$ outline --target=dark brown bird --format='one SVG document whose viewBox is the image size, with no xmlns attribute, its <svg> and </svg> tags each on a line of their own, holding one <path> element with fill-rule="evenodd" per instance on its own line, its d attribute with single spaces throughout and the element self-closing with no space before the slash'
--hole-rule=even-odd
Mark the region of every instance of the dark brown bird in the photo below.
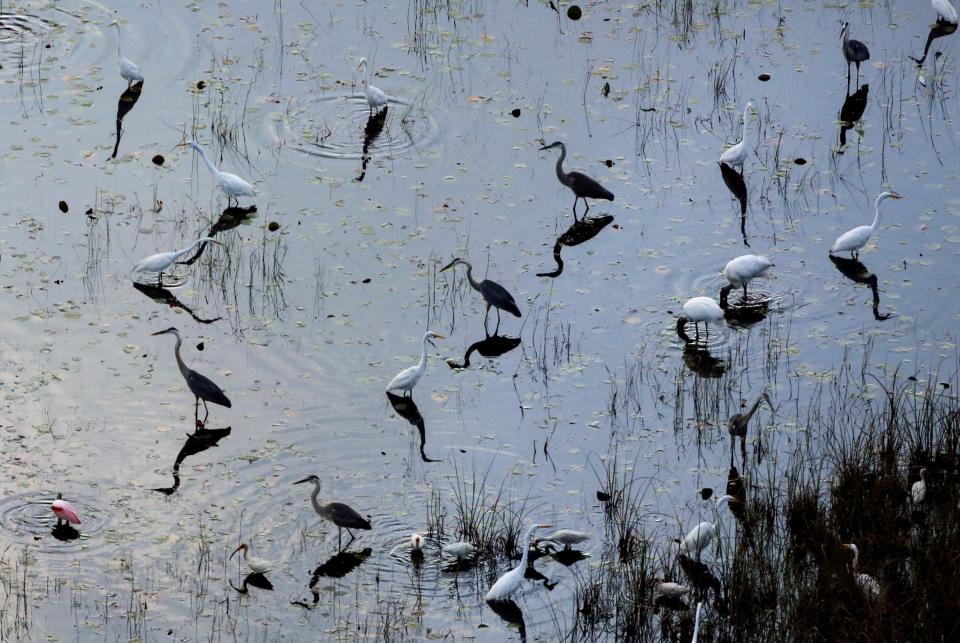
<svg viewBox="0 0 960 643">
<path fill-rule="evenodd" d="M 731 467 L 733 460 L 733 454 L 734 444 L 738 436 L 741 440 L 741 451 L 744 458 L 746 454 L 745 439 L 749 422 L 762 401 L 766 401 L 769 407 L 773 409 L 772 402 L 765 391 L 756 400 L 749 410 L 745 413 L 737 413 L 730 417 L 727 424 L 728 431 L 731 437 Z"/>
</svg>

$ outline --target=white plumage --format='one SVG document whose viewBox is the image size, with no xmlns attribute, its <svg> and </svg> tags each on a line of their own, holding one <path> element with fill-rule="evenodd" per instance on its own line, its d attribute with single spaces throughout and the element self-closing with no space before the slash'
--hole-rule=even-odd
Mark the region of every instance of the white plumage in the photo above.
<svg viewBox="0 0 960 643">
<path fill-rule="evenodd" d="M 109 25 L 117 27 L 118 46 L 118 65 L 121 77 L 128 81 L 128 87 L 134 82 L 140 82 L 144 80 L 143 74 L 140 69 L 135 63 L 123 56 L 122 51 L 122 39 L 120 26 L 118 21 L 112 21 Z"/>
<path fill-rule="evenodd" d="M 397 374 L 390 382 L 387 387 L 386 391 L 401 390 L 405 394 L 412 394 L 412 390 L 421 378 L 426 370 L 427 358 L 427 342 L 432 338 L 445 339 L 445 337 L 429 329 L 423 336 L 422 341 L 421 356 L 419 362 L 415 365 L 407 368 Z"/>
<path fill-rule="evenodd" d="M 471 543 L 464 541 L 460 541 L 444 545 L 441 549 L 442 553 L 452 556 L 458 559 L 468 559 L 474 557 L 477 552 L 477 548 Z"/>
<path fill-rule="evenodd" d="M 947 0 L 932 0 L 931 3 L 932 7 L 938 15 L 938 18 L 950 23 L 956 24 L 959 22 L 957 9 Z"/>
<path fill-rule="evenodd" d="M 865 573 L 858 573 L 857 569 L 858 565 L 859 551 L 857 545 L 851 543 L 842 545 L 852 551 L 854 555 L 851 565 L 851 569 L 859 586 L 868 598 L 877 598 L 880 594 L 880 586 L 877 580 Z"/>
<path fill-rule="evenodd" d="M 162 283 L 162 275 L 165 270 L 172 265 L 180 258 L 192 252 L 201 244 L 206 242 L 215 243 L 220 243 L 209 237 L 203 237 L 193 242 L 188 246 L 180 250 L 154 254 L 143 259 L 134 266 L 134 272 L 154 272 L 158 273 L 158 283 Z"/>
<path fill-rule="evenodd" d="M 674 582 L 665 582 L 660 579 L 652 579 L 650 583 L 655 596 L 665 596 L 669 598 L 679 598 L 691 592 L 691 588 L 687 586 Z"/>
<path fill-rule="evenodd" d="M 720 162 L 732 166 L 742 166 L 748 156 L 753 138 L 748 127 L 748 119 L 753 107 L 752 103 L 748 102 L 743 114 L 743 130 L 740 142 L 732 146 L 723 152 L 720 158 Z"/>
<path fill-rule="evenodd" d="M 533 532 L 538 529 L 552 526 L 545 524 L 533 524 L 527 530 L 522 539 L 523 551 L 519 564 L 514 568 L 500 577 L 485 595 L 485 600 L 489 602 L 506 601 L 522 584 L 527 566 L 529 553 Z"/>
<path fill-rule="evenodd" d="M 410 538 L 410 544 L 411 552 L 418 553 L 422 553 L 422 549 L 424 541 L 424 537 L 418 533 L 413 533 Z"/>
<path fill-rule="evenodd" d="M 919 474 L 921 479 L 912 484 L 911 491 L 911 497 L 914 504 L 922 504 L 925 500 L 927 491 L 926 480 L 929 471 L 925 468 L 921 468 Z"/>
<path fill-rule="evenodd" d="M 386 93 L 377 87 L 369 83 L 366 74 L 364 74 L 365 94 L 371 113 L 377 113 L 388 104 L 388 98 Z M 357 67 L 358 71 L 362 68 L 367 68 L 367 59 L 362 57 L 359 62 Z"/>
<path fill-rule="evenodd" d="M 689 531 L 680 543 L 679 547 L 680 553 L 689 554 L 693 554 L 698 560 L 701 551 L 707 547 L 716 537 L 717 533 L 717 525 L 719 522 L 719 510 L 722 505 L 734 500 L 733 496 L 725 495 L 716 500 L 716 505 L 718 513 L 718 520 L 714 523 L 703 521 L 698 524 Z"/>
<path fill-rule="evenodd" d="M 568 547 L 585 541 L 591 539 L 591 534 L 580 531 L 568 529 L 560 529 L 547 536 L 537 539 L 538 542 L 548 541 L 560 544 Z"/>
<path fill-rule="evenodd" d="M 684 328 L 687 322 L 692 321 L 695 323 L 695 329 L 698 337 L 699 331 L 699 323 L 702 322 L 706 323 L 720 321 L 724 320 L 724 311 L 716 301 L 709 297 L 700 296 L 689 299 L 682 305 L 682 314 L 678 316 L 677 327 L 677 331 L 686 342 L 686 335 L 684 335 Z"/>
<path fill-rule="evenodd" d="M 272 569 L 272 563 L 264 559 L 253 557 L 248 555 L 249 546 L 245 543 L 241 543 L 230 556 L 231 559 L 238 551 L 242 551 L 244 559 L 251 571 L 258 574 L 266 573 Z"/>
<path fill-rule="evenodd" d="M 750 254 L 737 257 L 729 261 L 726 265 L 723 271 L 724 276 L 732 287 L 742 287 L 744 291 L 744 297 L 746 297 L 746 291 L 748 282 L 757 277 L 764 275 L 775 264 L 766 256 L 759 256 Z"/>
<path fill-rule="evenodd" d="M 880 211 L 880 203 L 887 198 L 902 199 L 903 197 L 895 192 L 888 192 L 886 191 L 879 194 L 875 202 L 875 216 L 871 225 L 867 225 L 859 226 L 845 233 L 836 239 L 829 251 L 830 254 L 841 252 L 851 252 L 852 258 L 857 258 L 859 252 L 868 242 L 879 226 L 881 212 Z"/>
<path fill-rule="evenodd" d="M 212 175 L 218 183 L 221 189 L 228 198 L 235 200 L 242 196 L 255 196 L 256 194 L 253 187 L 246 181 L 238 176 L 227 172 L 220 171 L 209 159 L 204 149 L 196 142 L 192 140 L 177 146 L 189 146 L 199 153 Z"/>
</svg>

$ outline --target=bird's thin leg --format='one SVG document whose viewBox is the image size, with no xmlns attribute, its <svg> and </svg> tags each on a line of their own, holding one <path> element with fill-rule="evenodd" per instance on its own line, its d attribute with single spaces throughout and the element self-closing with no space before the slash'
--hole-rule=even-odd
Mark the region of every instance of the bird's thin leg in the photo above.
<svg viewBox="0 0 960 643">
<path fill-rule="evenodd" d="M 577 208 L 577 204 L 580 197 L 576 196 L 575 195 L 575 199 L 572 210 L 575 221 L 578 220 L 576 206 Z"/>
<path fill-rule="evenodd" d="M 743 466 L 745 469 L 746 463 L 746 452 L 745 439 L 745 435 L 741 437 L 741 450 Z"/>
<path fill-rule="evenodd" d="M 342 530 L 338 525 L 338 551 L 342 551 Z"/>
<path fill-rule="evenodd" d="M 734 447 L 736 439 L 735 435 L 731 435 L 730 459 L 730 468 L 733 469 L 734 459 Z"/>
<path fill-rule="evenodd" d="M 345 528 L 350 536 L 350 539 L 347 544 L 348 548 L 355 538 L 355 536 L 349 528 Z"/>
<path fill-rule="evenodd" d="M 847 95 L 849 95 L 850 79 L 850 64 L 848 61 L 848 66 L 847 85 Z"/>
<path fill-rule="evenodd" d="M 158 287 L 162 287 L 162 279 L 163 273 L 161 270 L 158 275 Z"/>
<path fill-rule="evenodd" d="M 199 404 L 199 397 L 195 397 L 195 423 L 199 426 L 200 424 L 198 412 Z"/>
<path fill-rule="evenodd" d="M 488 304 L 487 302 L 485 313 L 484 324 L 485 333 L 487 337 L 489 337 L 488 324 L 488 317 L 490 306 L 489 302 Z"/>
<path fill-rule="evenodd" d="M 746 303 L 747 299 L 747 284 L 748 283 L 744 282 L 743 287 L 743 295 L 744 303 Z"/>
<path fill-rule="evenodd" d="M 497 336 L 498 334 L 500 322 L 501 321 L 500 316 L 499 308 L 495 310 L 497 310 L 497 324 L 495 328 L 494 336 Z"/>
<path fill-rule="evenodd" d="M 589 211 L 590 207 L 588 200 L 585 198 L 583 198 L 586 208 L 584 214 L 584 218 L 586 218 Z"/>
</svg>

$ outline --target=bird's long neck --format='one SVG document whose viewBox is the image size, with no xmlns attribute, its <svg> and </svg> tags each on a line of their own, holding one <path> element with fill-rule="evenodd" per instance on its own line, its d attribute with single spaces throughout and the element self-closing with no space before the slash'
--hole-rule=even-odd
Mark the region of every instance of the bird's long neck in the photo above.
<svg viewBox="0 0 960 643">
<path fill-rule="evenodd" d="M 319 500 L 319 495 L 321 488 L 321 484 L 318 480 L 314 482 L 315 486 L 314 490 L 311 496 L 311 501 L 314 508 L 317 513 L 322 515 L 322 510 L 321 504 Z"/>
<path fill-rule="evenodd" d="M 748 423 L 758 408 L 763 398 L 761 394 L 756 400 L 744 417 L 746 423 Z"/>
<path fill-rule="evenodd" d="M 749 108 L 748 106 L 743 113 L 743 124 L 742 139 L 745 143 L 749 143 L 752 139 L 751 133 L 748 128 Z"/>
<path fill-rule="evenodd" d="M 190 371 L 182 359 L 181 354 L 181 350 L 182 340 L 180 336 L 176 334 L 175 355 L 179 370 L 185 379 L 189 375 Z"/>
<path fill-rule="evenodd" d="M 473 278 L 472 271 L 472 265 L 466 262 L 462 262 L 466 267 L 467 273 L 467 277 L 468 281 L 473 288 L 479 291 L 480 289 L 480 284 Z"/>
<path fill-rule="evenodd" d="M 198 239 L 193 242 L 188 246 L 176 252 L 176 257 L 178 258 L 187 255 L 195 249 L 205 241 Z"/>
<path fill-rule="evenodd" d="M 207 166 L 212 175 L 216 178 L 219 176 L 219 171 L 209 159 L 205 151 L 202 147 L 198 146 L 194 149 L 196 149 L 200 155 Z"/>
<path fill-rule="evenodd" d="M 556 163 L 556 173 L 558 178 L 560 182 L 566 184 L 568 181 L 568 175 L 564 171 L 562 165 L 565 159 L 566 155 L 566 150 L 565 145 L 560 144 L 561 153 Z"/>
<path fill-rule="evenodd" d="M 520 562 L 517 569 L 525 570 L 528 564 L 529 552 L 533 532 L 538 527 L 534 526 L 530 526 L 527 530 L 523 538 L 523 550 Z"/>
<path fill-rule="evenodd" d="M 880 204 L 883 199 L 882 195 L 878 196 L 875 202 L 875 216 L 873 222 L 870 227 L 872 231 L 876 230 L 879 224 L 881 216 L 881 211 Z"/>
<path fill-rule="evenodd" d="M 418 364 L 418 369 L 423 369 L 426 367 L 427 357 L 427 344 L 429 335 L 425 334 L 422 339 L 421 346 L 421 353 L 420 360 Z"/>
<path fill-rule="evenodd" d="M 842 35 L 842 39 L 845 47 L 848 43 L 849 39 L 849 33 L 848 29 L 844 28 Z"/>
<path fill-rule="evenodd" d="M 121 30 L 119 24 L 114 24 L 117 30 L 118 42 L 118 58 L 122 58 L 122 35 Z"/>
</svg>

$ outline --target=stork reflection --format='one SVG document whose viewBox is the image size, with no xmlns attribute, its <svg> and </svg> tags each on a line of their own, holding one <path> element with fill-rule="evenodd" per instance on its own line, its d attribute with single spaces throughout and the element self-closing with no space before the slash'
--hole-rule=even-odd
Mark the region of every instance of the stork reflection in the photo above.
<svg viewBox="0 0 960 643">
<path fill-rule="evenodd" d="M 258 216 L 255 204 L 248 207 L 229 206 L 223 210 L 220 216 L 210 229 L 206 237 L 213 237 L 219 233 L 233 229 L 242 224 L 250 222 Z M 177 263 L 181 265 L 191 265 L 199 259 L 205 249 L 207 244 L 205 242 L 191 258 Z"/>
<path fill-rule="evenodd" d="M 251 572 L 243 579 L 241 588 L 237 588 L 231 581 L 231 585 L 239 594 L 248 594 L 249 590 L 248 587 L 253 587 L 269 591 L 273 591 L 273 586 L 263 573 Z"/>
<path fill-rule="evenodd" d="M 453 369 L 465 369 L 470 367 L 470 357 L 475 351 L 484 357 L 491 358 L 499 357 L 519 346 L 521 342 L 520 338 L 507 337 L 495 334 L 473 343 L 466 351 L 462 363 L 458 363 L 451 360 L 447 361 L 448 366 Z"/>
<path fill-rule="evenodd" d="M 724 313 L 724 319 L 732 326 L 749 327 L 764 320 L 768 314 L 771 301 L 767 296 L 756 293 L 750 296 L 743 296 L 735 303 L 729 302 L 729 294 L 733 288 L 728 286 L 720 289 L 719 304 Z"/>
<path fill-rule="evenodd" d="M 115 146 L 110 159 L 116 158 L 122 133 L 122 123 L 124 118 L 132 109 L 139 100 L 142 90 L 144 82 L 141 80 L 130 85 L 120 96 L 118 103 L 116 119 L 116 135 Z"/>
<path fill-rule="evenodd" d="M 845 150 L 847 139 L 847 132 L 852 129 L 858 121 L 862 118 L 867 104 L 869 91 L 869 85 L 865 83 L 856 91 L 846 97 L 839 113 L 840 128 L 838 154 L 842 154 Z"/>
<path fill-rule="evenodd" d="M 747 237 L 745 228 L 748 196 L 747 187 L 742 173 L 737 171 L 725 163 L 720 162 L 719 165 L 723 181 L 729 190 L 739 203 L 741 215 L 740 226 L 744 244 L 748 247 L 750 246 Z"/>
<path fill-rule="evenodd" d="M 555 278 L 562 274 L 564 265 L 561 256 L 561 249 L 565 246 L 575 246 L 583 243 L 597 236 L 599 232 L 614 220 L 613 215 L 603 215 L 596 217 L 585 217 L 576 221 L 562 234 L 556 239 L 553 251 L 554 259 L 557 265 L 556 270 L 537 274 L 539 276 Z"/>
<path fill-rule="evenodd" d="M 384 106 L 381 110 L 373 114 L 368 118 L 364 130 L 364 136 L 361 159 L 361 169 L 360 173 L 355 180 L 355 182 L 362 182 L 365 177 L 366 169 L 371 157 L 369 150 L 371 145 L 382 132 L 384 128 L 387 115 L 389 111 L 389 106 Z"/>
<path fill-rule="evenodd" d="M 683 328 L 677 328 L 678 337 L 684 342 L 683 357 L 684 364 L 694 373 L 704 378 L 720 378 L 726 371 L 727 366 L 724 361 L 713 356 L 706 345 L 690 338 Z"/>
<path fill-rule="evenodd" d="M 910 57 L 913 61 L 917 63 L 918 68 L 922 66 L 928 54 L 928 51 L 933 40 L 946 36 L 951 35 L 957 31 L 958 24 L 947 21 L 938 16 L 937 22 L 931 28 L 927 38 L 923 54 L 919 59 Z"/>
<path fill-rule="evenodd" d="M 230 427 L 212 429 L 198 428 L 191 434 L 187 434 L 187 438 L 179 452 L 172 468 L 172 472 L 174 483 L 172 487 L 156 488 L 152 490 L 171 496 L 179 487 L 181 482 L 179 474 L 180 464 L 188 457 L 200 453 L 212 447 L 218 446 L 220 440 L 230 435 L 232 428 Z"/>
<path fill-rule="evenodd" d="M 386 395 L 391 405 L 398 415 L 406 420 L 418 430 L 420 442 L 420 451 L 422 462 L 438 462 L 442 460 L 428 458 L 425 453 L 425 422 L 423 417 L 412 397 L 399 396 L 387 391 Z"/>
<path fill-rule="evenodd" d="M 166 288 L 155 285 L 133 282 L 133 287 L 154 301 L 158 303 L 167 305 L 172 308 L 178 308 L 182 309 L 192 316 L 195 321 L 202 324 L 211 324 L 223 318 L 219 316 L 209 319 L 201 318 L 188 306 L 180 301 L 171 291 Z"/>
<path fill-rule="evenodd" d="M 879 311 L 880 298 L 879 294 L 878 281 L 876 275 L 870 272 L 863 263 L 856 259 L 846 258 L 830 255 L 829 257 L 839 272 L 849 279 L 857 283 L 867 285 L 871 290 L 873 298 L 872 305 L 872 310 L 875 320 L 880 321 L 884 321 L 892 317 L 892 313 L 882 314 Z"/>
</svg>

